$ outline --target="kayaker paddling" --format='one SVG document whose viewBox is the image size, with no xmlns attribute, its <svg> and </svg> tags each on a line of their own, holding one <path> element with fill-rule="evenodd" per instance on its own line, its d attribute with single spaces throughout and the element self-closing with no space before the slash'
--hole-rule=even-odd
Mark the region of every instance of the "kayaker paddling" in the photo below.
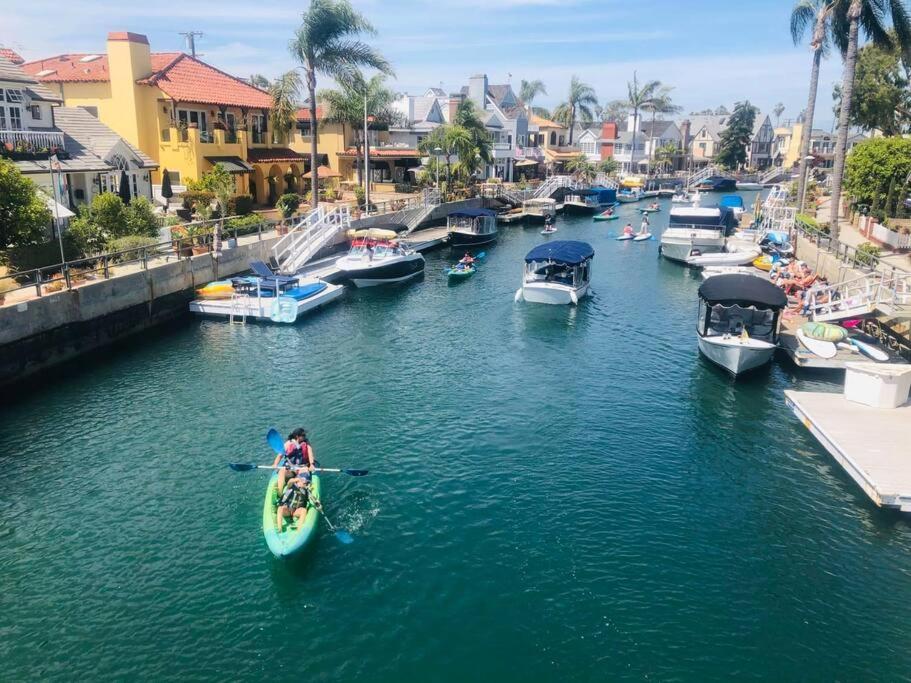
<svg viewBox="0 0 911 683">
<path fill-rule="evenodd" d="M 300 520 L 301 525 L 308 510 L 308 505 L 311 499 L 311 476 L 309 472 L 305 472 L 289 480 L 280 497 L 276 517 L 276 528 L 280 530 L 283 528 L 284 520 L 290 516 L 294 520 Z"/>
<path fill-rule="evenodd" d="M 299 472 L 302 468 L 312 473 L 315 466 L 315 457 L 314 452 L 308 441 L 306 431 L 302 428 L 297 428 L 289 436 L 284 445 L 284 455 L 277 455 L 272 467 L 279 467 L 283 459 L 285 464 L 278 472 L 278 491 L 284 491 L 286 483 L 295 471 Z"/>
</svg>

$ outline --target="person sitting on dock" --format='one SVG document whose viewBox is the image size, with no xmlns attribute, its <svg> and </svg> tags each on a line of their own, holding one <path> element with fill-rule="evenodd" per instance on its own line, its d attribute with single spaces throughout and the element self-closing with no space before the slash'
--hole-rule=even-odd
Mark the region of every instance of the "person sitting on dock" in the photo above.
<svg viewBox="0 0 911 683">
<path fill-rule="evenodd" d="M 296 428 L 289 436 L 285 444 L 285 453 L 276 457 L 273 467 L 278 467 L 284 458 L 284 465 L 278 472 L 278 491 L 284 490 L 285 482 L 290 479 L 293 471 L 300 471 L 304 469 L 312 473 L 315 466 L 315 456 L 307 438 L 306 431 L 302 428 Z"/>
<path fill-rule="evenodd" d="M 632 235 L 634 232 L 634 230 L 631 224 L 632 223 L 627 223 L 623 230 L 623 234 L 626 235 Z"/>
<path fill-rule="evenodd" d="M 281 493 L 277 510 L 276 528 L 281 531 L 286 518 L 299 519 L 301 525 L 307 513 L 311 489 L 311 476 L 309 472 L 304 472 L 289 480 L 284 488 L 280 489 Z"/>
<path fill-rule="evenodd" d="M 814 274 L 807 264 L 804 263 L 800 268 L 800 274 L 796 276 L 786 279 L 779 283 L 779 286 L 783 288 L 786 294 L 791 294 L 809 289 L 818 279 L 818 274 Z"/>
</svg>

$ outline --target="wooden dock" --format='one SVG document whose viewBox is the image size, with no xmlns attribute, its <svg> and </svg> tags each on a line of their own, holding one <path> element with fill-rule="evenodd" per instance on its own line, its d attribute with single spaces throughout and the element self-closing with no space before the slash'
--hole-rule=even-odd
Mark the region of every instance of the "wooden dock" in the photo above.
<svg viewBox="0 0 911 683">
<path fill-rule="evenodd" d="M 785 396 L 787 405 L 849 475 L 877 505 L 911 512 L 911 401 L 895 409 L 878 409 L 849 401 L 840 393 L 800 392 L 786 389 Z"/>
<path fill-rule="evenodd" d="M 791 360 L 799 368 L 844 370 L 847 362 L 868 360 L 856 350 L 839 347 L 836 356 L 830 359 L 821 358 L 802 346 L 796 336 L 796 332 L 808 319 L 801 316 L 796 316 L 792 318 L 783 318 L 781 326 L 779 347 Z M 892 350 L 879 345 L 880 349 L 889 355 L 889 363 L 905 363 L 906 361 Z"/>
</svg>

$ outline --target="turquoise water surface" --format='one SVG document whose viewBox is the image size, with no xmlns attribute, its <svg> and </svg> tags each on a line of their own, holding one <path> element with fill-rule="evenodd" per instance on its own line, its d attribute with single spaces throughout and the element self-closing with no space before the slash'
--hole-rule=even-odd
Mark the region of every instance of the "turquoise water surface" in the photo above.
<svg viewBox="0 0 911 683">
<path fill-rule="evenodd" d="M 736 382 L 698 356 L 695 334 L 697 276 L 657 256 L 657 241 L 635 244 L 612 240 L 624 223 L 561 217 L 557 237 L 585 239 L 595 247 L 593 297 L 574 308 L 513 303 L 525 252 L 544 239 L 537 227 L 506 226 L 477 275 L 453 286 L 445 280 L 448 251 L 429 253 L 425 278 L 405 286 L 349 291 L 343 300 L 294 326 L 229 324 L 195 319 L 87 362 L 3 407 L 0 426 L 0 680 L 313 680 L 317 681 L 906 680 L 911 670 L 911 528 L 905 518 L 873 507 L 785 408 L 782 392 L 786 387 L 838 389 L 837 377 L 799 374 L 784 359 Z M 263 436 L 271 424 L 286 432 L 305 425 L 323 465 L 370 468 L 368 478 L 324 478 L 324 501 L 329 518 L 355 535 L 354 545 L 339 545 L 325 526 L 309 552 L 291 561 L 274 560 L 261 537 L 264 473 L 234 474 L 227 461 L 272 462 Z M 669 204 L 652 221 L 660 233 Z"/>
</svg>

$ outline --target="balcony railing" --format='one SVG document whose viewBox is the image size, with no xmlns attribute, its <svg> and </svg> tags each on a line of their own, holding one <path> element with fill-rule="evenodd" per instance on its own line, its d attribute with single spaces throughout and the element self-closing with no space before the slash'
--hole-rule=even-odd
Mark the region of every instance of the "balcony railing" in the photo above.
<svg viewBox="0 0 911 683">
<path fill-rule="evenodd" d="M 62 132 L 50 131 L 0 130 L 0 154 L 14 159 L 45 158 L 54 153 L 65 155 L 64 138 Z"/>
<path fill-rule="evenodd" d="M 492 146 L 494 150 L 510 150 L 512 147 L 511 143 L 507 142 L 493 142 Z"/>
</svg>

